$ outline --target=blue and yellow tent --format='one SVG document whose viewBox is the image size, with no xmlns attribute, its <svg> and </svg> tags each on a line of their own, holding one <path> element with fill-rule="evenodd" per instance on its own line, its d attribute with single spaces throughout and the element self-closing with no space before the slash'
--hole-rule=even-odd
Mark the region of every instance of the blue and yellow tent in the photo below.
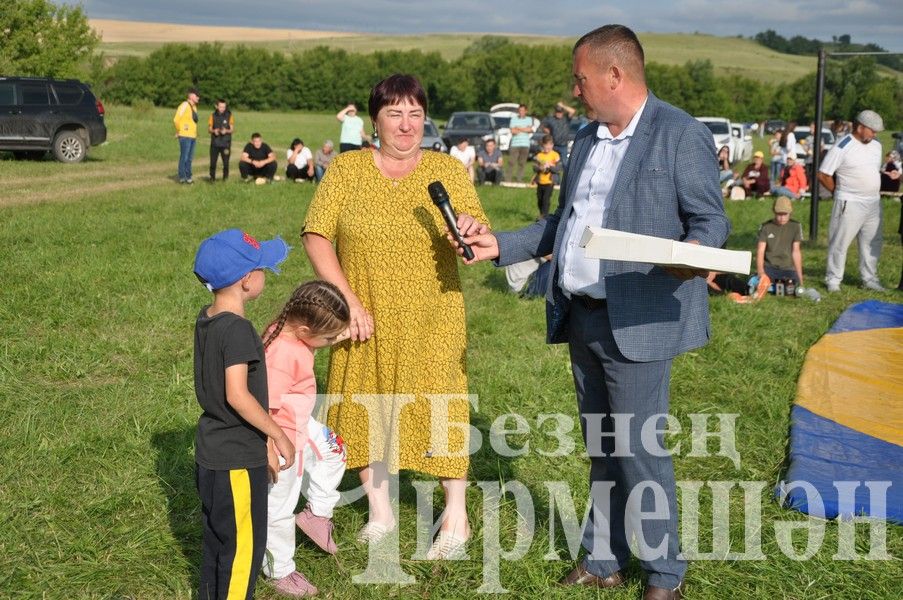
<svg viewBox="0 0 903 600">
<path fill-rule="evenodd" d="M 791 411 L 790 464 L 786 479 L 775 492 L 789 507 L 814 516 L 829 518 L 868 515 L 903 524 L 903 305 L 867 301 L 852 306 L 841 315 L 829 332 L 808 351 L 799 380 L 796 401 Z M 854 501 L 843 506 L 835 482 L 857 482 Z M 820 496 L 821 502 L 810 502 L 803 485 L 792 486 L 790 482 L 808 482 Z M 878 494 L 871 494 L 865 482 L 878 482 L 872 486 Z"/>
</svg>

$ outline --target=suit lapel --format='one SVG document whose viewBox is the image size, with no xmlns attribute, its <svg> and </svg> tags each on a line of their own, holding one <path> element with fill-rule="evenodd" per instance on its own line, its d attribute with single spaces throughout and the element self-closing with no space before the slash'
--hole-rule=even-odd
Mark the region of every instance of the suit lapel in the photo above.
<svg viewBox="0 0 903 600">
<path fill-rule="evenodd" d="M 630 183 L 636 179 L 641 161 L 646 154 L 651 134 L 652 124 L 658 108 L 659 100 L 649 91 L 646 105 L 631 139 L 626 153 L 620 166 L 605 215 L 603 227 L 607 226 L 610 217 L 625 194 Z"/>
</svg>

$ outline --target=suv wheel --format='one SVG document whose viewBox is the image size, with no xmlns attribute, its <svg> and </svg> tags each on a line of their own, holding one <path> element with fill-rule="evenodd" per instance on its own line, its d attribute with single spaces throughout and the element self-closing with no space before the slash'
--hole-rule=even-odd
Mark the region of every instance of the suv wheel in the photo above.
<svg viewBox="0 0 903 600">
<path fill-rule="evenodd" d="M 53 143 L 52 150 L 56 159 L 61 162 L 74 163 L 83 161 L 86 156 L 87 150 L 87 144 L 84 138 L 74 130 L 63 130 L 56 134 Z"/>
</svg>

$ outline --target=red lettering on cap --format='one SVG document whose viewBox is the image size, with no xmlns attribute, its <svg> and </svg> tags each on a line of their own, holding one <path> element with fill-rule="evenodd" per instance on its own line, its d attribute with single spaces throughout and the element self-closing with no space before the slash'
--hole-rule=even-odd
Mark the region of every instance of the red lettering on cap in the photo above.
<svg viewBox="0 0 903 600">
<path fill-rule="evenodd" d="M 258 250 L 260 249 L 260 244 L 257 240 L 247 233 L 243 232 L 243 241 L 248 244 L 254 248 Z"/>
</svg>

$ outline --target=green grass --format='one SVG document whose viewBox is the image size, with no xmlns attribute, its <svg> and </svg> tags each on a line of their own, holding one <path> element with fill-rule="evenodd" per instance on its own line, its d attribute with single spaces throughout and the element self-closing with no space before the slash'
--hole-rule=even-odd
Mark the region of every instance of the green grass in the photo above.
<svg viewBox="0 0 903 600">
<path fill-rule="evenodd" d="M 792 82 L 816 70 L 816 58 L 778 53 L 749 39 L 698 34 L 641 33 L 639 36 L 644 47 L 647 61 L 667 65 L 684 65 L 687 61 L 708 60 L 712 62 L 717 76 L 739 75 L 763 82 L 782 83 Z M 400 35 L 357 34 L 349 36 L 331 37 L 308 40 L 274 40 L 246 42 L 245 45 L 257 46 L 286 53 L 300 52 L 318 46 L 364 53 L 393 50 L 420 50 L 424 52 L 438 52 L 447 60 L 457 59 L 482 34 L 434 34 Z M 163 43 L 141 42 L 101 43 L 99 50 L 111 58 L 127 56 L 146 56 Z M 511 35 L 506 37 L 517 43 L 536 45 L 562 44 L 570 46 L 576 41 L 575 37 Z M 901 73 L 883 70 L 887 74 L 903 78 Z M 225 42 L 224 46 L 235 46 L 238 42 Z"/>
<path fill-rule="evenodd" d="M 194 589 L 200 548 L 199 505 L 194 491 L 192 445 L 198 411 L 192 384 L 192 330 L 195 314 L 209 298 L 190 271 L 197 242 L 218 229 L 238 225 L 263 238 L 278 234 L 295 244 L 314 186 L 282 184 L 260 187 L 239 184 L 179 186 L 172 182 L 177 154 L 166 111 L 140 113 L 114 107 L 109 114 L 111 141 L 82 165 L 0 160 L 0 246 L 2 250 L 0 300 L 0 596 L 15 598 L 188 598 Z M 670 441 L 690 444 L 689 413 L 738 413 L 736 440 L 742 461 L 738 469 L 725 457 L 675 459 L 678 480 L 766 482 L 761 500 L 763 561 L 692 561 L 688 574 L 689 598 L 897 598 L 902 575 L 903 527 L 890 526 L 887 536 L 891 561 L 836 561 L 837 525 L 828 522 L 824 545 L 810 561 L 790 561 L 776 546 L 774 523 L 807 519 L 780 507 L 771 499 L 770 486 L 784 475 L 790 407 L 805 353 L 849 304 L 871 297 L 899 303 L 899 293 L 871 294 L 858 289 L 855 246 L 850 250 L 844 290 L 819 302 L 769 298 L 757 305 L 737 306 L 720 297 L 711 300 L 713 339 L 709 345 L 674 361 L 671 410 L 685 428 Z M 481 401 L 472 423 L 485 434 L 498 415 L 517 411 L 530 421 L 532 430 L 511 440 L 548 450 L 555 444 L 534 419 L 540 413 L 576 414 L 566 347 L 544 345 L 543 302 L 518 299 L 504 291 L 504 275 L 487 264 L 461 269 L 468 314 L 470 387 Z M 352 541 L 367 512 L 362 501 L 337 510 L 339 556 L 333 560 L 301 542 L 296 561 L 327 598 L 471 598 L 482 581 L 482 493 L 473 485 L 467 495 L 475 535 L 470 561 L 447 565 L 412 561 L 416 507 L 407 476 L 402 497 L 402 569 L 417 579 L 411 586 L 352 584 L 351 577 L 365 569 L 368 555 Z M 563 536 L 551 539 L 563 560 L 548 561 L 550 513 L 542 482 L 555 479 L 569 483 L 579 510 L 586 498 L 587 460 L 580 454 L 549 459 L 533 451 L 520 458 L 501 458 L 485 447 L 473 460 L 470 478 L 476 481 L 522 481 L 534 496 L 538 532 L 525 558 L 501 564 L 500 581 L 516 597 L 628 599 L 640 595 L 640 567 L 632 563 L 630 589 L 608 593 L 558 588 L 553 583 L 571 568 Z M 339 132 L 332 115 L 238 114 L 239 137 L 259 129 L 280 151 L 296 133 L 313 144 Z M 259 300 L 249 305 L 249 316 L 259 328 L 276 313 L 295 285 L 313 275 L 306 255 L 297 247 Z M 492 188 L 479 191 L 496 230 L 519 227 L 534 219 L 532 191 Z M 735 228 L 729 246 L 749 250 L 758 224 L 769 217 L 769 203 L 749 201 L 726 206 Z M 885 248 L 879 266 L 884 285 L 896 285 L 903 254 L 896 234 L 899 203 L 885 200 Z M 822 291 L 829 203 L 821 204 L 821 237 L 803 251 L 808 282 Z M 739 490 L 729 503 L 731 550 L 743 551 L 742 505 Z M 504 548 L 511 548 L 516 515 L 510 500 L 500 509 Z M 701 551 L 712 539 L 710 494 L 702 493 Z M 855 547 L 866 553 L 869 531 L 860 527 Z M 800 205 L 795 218 L 808 224 L 808 205 Z M 317 360 L 318 380 L 324 381 L 326 355 Z M 195 172 L 204 173 L 204 139 Z M 264 584 L 257 597 L 276 598 Z M 356 486 L 350 473 L 344 487 Z"/>
</svg>

